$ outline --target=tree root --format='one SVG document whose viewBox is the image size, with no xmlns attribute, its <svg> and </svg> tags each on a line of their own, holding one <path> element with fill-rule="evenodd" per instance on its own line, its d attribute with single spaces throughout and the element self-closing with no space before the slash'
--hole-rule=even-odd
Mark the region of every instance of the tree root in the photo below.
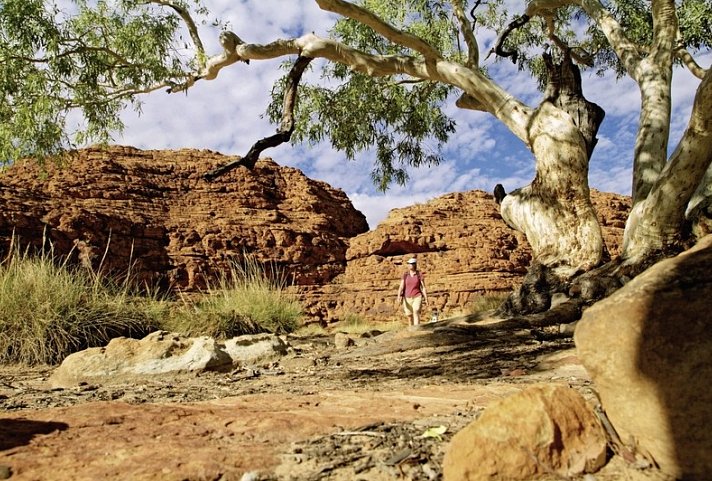
<svg viewBox="0 0 712 481">
<path fill-rule="evenodd" d="M 526 275 L 521 286 L 510 295 L 507 299 L 495 312 L 497 316 L 506 317 L 513 327 L 521 328 L 523 325 L 538 328 L 560 325 L 559 333 L 564 336 L 573 336 L 572 326 L 564 327 L 579 320 L 585 308 L 600 300 L 609 296 L 625 285 L 632 279 L 662 258 L 668 256 L 661 253 L 657 253 L 642 260 L 631 262 L 616 258 L 593 270 L 580 274 L 569 280 L 559 278 L 554 274 L 552 269 L 537 263 L 533 263 Z"/>
</svg>

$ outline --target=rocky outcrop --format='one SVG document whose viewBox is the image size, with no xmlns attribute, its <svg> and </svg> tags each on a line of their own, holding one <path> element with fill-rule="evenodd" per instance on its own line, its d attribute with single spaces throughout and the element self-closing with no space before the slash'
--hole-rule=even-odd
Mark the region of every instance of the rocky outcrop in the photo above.
<svg viewBox="0 0 712 481">
<path fill-rule="evenodd" d="M 49 162 L 42 169 L 34 162 L 17 163 L 0 176 L 0 256 L 15 235 L 23 245 L 41 246 L 45 240 L 51 242 L 55 255 L 67 255 L 96 269 L 125 272 L 129 268 L 138 281 L 160 282 L 167 287 L 189 290 L 202 287 L 206 279 L 228 268 L 231 261 L 240 259 L 244 253 L 252 253 L 259 262 L 270 264 L 288 274 L 288 282 L 296 284 L 324 284 L 345 270 L 347 239 L 368 230 L 365 217 L 354 208 L 344 192 L 308 178 L 296 169 L 279 166 L 271 160 L 260 160 L 253 171 L 239 168 L 211 182 L 203 181 L 202 174 L 232 158 L 206 150 L 144 151 L 129 147 L 107 147 L 81 150 L 71 155 L 61 170 Z"/>
<path fill-rule="evenodd" d="M 354 208 L 344 193 L 321 182 L 310 180 L 297 169 L 281 167 L 269 159 L 260 160 L 253 171 L 241 167 L 209 183 L 201 176 L 216 166 L 228 162 L 232 158 L 206 150 L 144 151 L 129 147 L 82 149 L 69 158 L 62 170 L 48 163 L 44 170 L 31 162 L 14 165 L 0 177 L 0 257 L 15 234 L 23 245 L 41 246 L 49 240 L 56 255 L 69 255 L 78 262 L 111 271 L 130 271 L 136 280 L 187 291 L 203 288 L 206 280 L 229 268 L 231 262 L 250 252 L 259 261 L 288 275 L 287 282 L 300 299 L 310 320 L 333 321 L 355 314 L 372 321 L 400 318 L 400 308 L 395 305 L 396 291 L 406 258 L 416 254 L 427 281 L 431 302 L 425 314 L 436 308 L 443 316 L 465 312 L 479 295 L 508 292 L 520 283 L 532 256 L 525 237 L 503 223 L 491 194 L 480 191 L 447 194 L 423 204 L 392 210 L 386 220 L 370 233 L 364 216 Z M 618 252 L 630 202 L 627 197 L 593 191 L 592 196 L 602 224 L 606 245 L 613 256 Z"/>
<path fill-rule="evenodd" d="M 310 312 L 323 318 L 336 320 L 355 313 L 370 319 L 391 319 L 400 316 L 400 309 L 395 303 L 400 276 L 406 271 L 405 262 L 411 256 L 417 256 L 420 271 L 424 273 L 431 303 L 425 310 L 426 318 L 436 309 L 440 314 L 451 315 L 465 312 L 478 296 L 509 292 L 520 283 L 531 261 L 531 251 L 524 235 L 508 227 L 502 219 L 492 195 L 478 190 L 466 192 L 448 194 L 425 203 L 392 210 L 386 220 L 375 229 L 351 239 L 348 251 L 346 270 L 326 286 L 303 286 L 299 288 L 308 303 Z M 592 191 L 592 199 L 601 223 L 605 242 L 611 255 L 619 254 L 625 220 L 630 206 L 629 197 Z"/>
<path fill-rule="evenodd" d="M 221 342 L 207 336 L 192 338 L 163 331 L 156 331 L 140 340 L 122 337 L 112 339 L 107 346 L 86 349 L 67 356 L 52 374 L 49 381 L 54 388 L 65 388 L 75 386 L 81 383 L 117 383 L 143 376 L 154 376 L 175 373 L 197 373 L 205 371 L 227 371 L 235 367 L 255 365 L 286 355 L 288 346 L 280 337 L 270 334 L 240 336 Z"/>
<path fill-rule="evenodd" d="M 677 479 L 709 479 L 712 468 L 712 391 L 709 387 L 712 371 L 712 317 L 709 312 L 712 295 L 712 236 L 706 236 L 696 247 L 677 256 L 655 264 L 612 295 L 588 308 L 577 325 L 574 337 L 580 359 L 592 377 L 606 413 L 629 451 L 652 459 L 663 471 Z"/>
<path fill-rule="evenodd" d="M 447 449 L 443 464 L 444 481 L 498 481 L 530 480 L 554 476 L 564 479 L 599 470 L 606 461 L 607 442 L 605 433 L 593 410 L 576 390 L 567 387 L 551 385 L 543 385 L 533 387 L 504 399 L 488 407 L 480 417 L 455 435 Z"/>
</svg>

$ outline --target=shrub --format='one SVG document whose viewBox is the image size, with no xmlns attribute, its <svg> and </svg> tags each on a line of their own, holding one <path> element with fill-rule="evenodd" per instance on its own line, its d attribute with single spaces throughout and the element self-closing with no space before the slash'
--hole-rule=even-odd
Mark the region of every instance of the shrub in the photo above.
<svg viewBox="0 0 712 481">
<path fill-rule="evenodd" d="M 479 295 L 473 299 L 469 306 L 470 313 L 473 314 L 481 313 L 497 309 L 507 298 L 509 294 L 508 292 L 504 293 L 496 293 Z"/>
<path fill-rule="evenodd" d="M 202 296 L 195 302 L 184 302 L 177 311 L 166 328 L 192 335 L 205 335 L 221 338 L 230 338 L 238 335 L 264 332 L 283 333 L 292 332 L 298 325 L 302 312 L 300 304 L 285 291 L 286 285 L 283 275 L 273 266 L 268 274 L 262 265 L 252 256 L 246 255 L 242 264 L 233 263 L 230 270 L 207 288 L 206 295 Z"/>
<path fill-rule="evenodd" d="M 82 268 L 72 268 L 46 252 L 33 256 L 22 253 L 15 247 L 0 265 L 0 361 L 32 364 L 57 363 L 73 352 L 90 347 L 105 345 L 111 338 L 121 336 L 142 336 L 155 329 L 164 309 L 164 305 L 147 298 L 139 299 L 131 294 L 126 283 L 120 285 Z"/>
</svg>

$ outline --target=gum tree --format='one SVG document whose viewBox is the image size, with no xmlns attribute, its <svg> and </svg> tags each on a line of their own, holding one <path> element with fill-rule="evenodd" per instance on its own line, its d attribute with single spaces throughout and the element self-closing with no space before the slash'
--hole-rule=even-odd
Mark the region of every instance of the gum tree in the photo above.
<svg viewBox="0 0 712 481">
<path fill-rule="evenodd" d="M 439 162 L 439 157 L 422 148 L 424 139 L 443 143 L 456 132 L 454 123 L 441 110 L 450 101 L 460 108 L 486 112 L 495 117 L 532 151 L 536 163 L 535 176 L 530 184 L 507 195 L 499 186 L 494 190 L 506 223 L 524 232 L 533 249 L 533 264 L 522 289 L 506 305 L 511 312 L 536 312 L 548 309 L 553 291 L 580 293 L 586 302 L 602 296 L 656 260 L 684 248 L 691 239 L 710 231 L 711 162 L 712 73 L 695 62 L 694 55 L 710 51 L 712 7 L 708 0 L 534 0 L 510 17 L 502 0 L 468 2 L 464 0 L 315 0 L 319 7 L 339 16 L 328 38 L 309 34 L 256 45 L 217 24 L 210 26 L 198 20 L 206 13 L 198 0 L 122 0 L 95 2 L 75 0 L 64 14 L 41 0 L 5 0 L 0 6 L 0 87 L 6 100 L 0 108 L 0 159 L 52 154 L 73 143 L 108 139 L 109 132 L 121 129 L 118 113 L 128 104 L 139 106 L 140 95 L 153 91 L 182 92 L 217 75 L 235 62 L 283 58 L 292 66 L 288 75 L 275 88 L 269 114 L 280 125 L 275 135 L 258 141 L 244 159 L 205 174 L 208 180 L 240 165 L 250 168 L 263 149 L 285 141 L 319 141 L 327 139 L 351 158 L 364 148 L 376 148 L 377 158 L 372 177 L 381 188 L 407 180 L 406 167 Z M 641 111 L 633 153 L 633 208 L 626 226 L 622 258 L 607 262 L 601 231 L 589 197 L 588 167 L 604 112 L 583 97 L 580 69 L 608 70 L 630 77 L 640 87 Z M 529 105 L 505 90 L 482 66 L 482 51 L 476 34 L 478 28 L 493 28 L 501 33 L 490 54 L 510 59 L 537 77 L 544 93 L 538 105 Z M 685 132 L 677 146 L 670 146 L 671 84 L 676 65 L 688 69 L 700 80 Z M 320 59 L 323 82 L 300 86 L 302 73 L 314 59 Z M 73 134 L 66 129 L 67 112 L 82 111 L 86 126 Z M 222 51 L 212 55 L 204 50 L 201 34 L 219 35 Z"/>
</svg>

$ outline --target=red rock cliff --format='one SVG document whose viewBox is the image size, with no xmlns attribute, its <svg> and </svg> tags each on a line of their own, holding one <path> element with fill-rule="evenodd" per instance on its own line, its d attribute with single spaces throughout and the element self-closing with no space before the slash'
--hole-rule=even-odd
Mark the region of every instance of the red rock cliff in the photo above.
<svg viewBox="0 0 712 481">
<path fill-rule="evenodd" d="M 311 320 L 335 321 L 354 313 L 366 319 L 403 319 L 395 302 L 398 283 L 408 257 L 416 255 L 427 280 L 432 305 L 447 314 L 466 312 L 474 297 L 482 294 L 507 292 L 520 283 L 532 255 L 525 237 L 505 225 L 490 194 L 480 191 L 447 194 L 429 202 L 391 211 L 387 219 L 372 232 L 343 192 L 307 178 L 297 169 L 280 167 L 270 160 L 261 160 L 252 172 L 241 167 L 210 183 L 201 178 L 206 171 L 232 159 L 207 150 L 143 151 L 128 147 L 82 149 L 61 171 L 50 165 L 44 174 L 35 163 L 17 164 L 0 176 L 0 256 L 14 233 L 23 242 L 41 246 L 43 234 L 53 243 L 56 254 L 72 254 L 77 260 L 89 265 L 124 270 L 133 261 L 132 271 L 140 280 L 161 281 L 167 286 L 188 290 L 202 287 L 205 277 L 227 268 L 230 261 L 249 251 L 261 261 L 273 263 L 289 274 Z M 630 201 L 627 197 L 593 191 L 592 198 L 602 224 L 606 244 L 612 254 L 618 253 Z"/>
<path fill-rule="evenodd" d="M 428 317 L 434 307 L 446 315 L 465 313 L 473 300 L 480 295 L 508 292 L 520 283 L 531 260 L 531 251 L 524 235 L 508 227 L 502 219 L 492 195 L 481 191 L 446 194 L 423 204 L 392 210 L 386 220 L 374 230 L 357 236 L 350 241 L 345 272 L 336 277 L 328 286 L 301 286 L 302 296 L 310 303 L 309 312 L 330 320 L 344 319 L 349 314 L 358 314 L 367 319 L 405 319 L 395 303 L 400 277 L 406 269 L 405 262 L 411 256 L 417 257 L 419 268 L 425 275 L 431 305 L 424 311 Z M 618 254 L 630 201 L 626 196 L 592 191 L 592 200 L 599 215 L 605 242 L 612 256 Z"/>
<path fill-rule="evenodd" d="M 238 258 L 245 252 L 253 253 L 260 262 L 270 262 L 284 270 L 295 284 L 324 284 L 345 270 L 347 239 L 368 230 L 365 217 L 354 208 L 344 192 L 308 178 L 296 169 L 279 166 L 270 160 L 260 160 L 253 171 L 239 168 L 212 182 L 207 182 L 200 177 L 209 169 L 233 159 L 220 154 L 204 150 L 144 151 L 129 147 L 80 149 L 61 170 L 47 164 L 45 173 L 33 162 L 18 163 L 0 175 L 0 255 L 14 233 L 25 244 L 41 245 L 43 235 L 52 242 L 55 254 L 71 254 L 80 261 L 96 267 L 103 262 L 104 268 L 123 270 L 133 261 L 132 272 L 141 279 L 161 282 L 180 289 L 201 288 L 205 276 L 227 268 L 231 259 Z"/>
</svg>

